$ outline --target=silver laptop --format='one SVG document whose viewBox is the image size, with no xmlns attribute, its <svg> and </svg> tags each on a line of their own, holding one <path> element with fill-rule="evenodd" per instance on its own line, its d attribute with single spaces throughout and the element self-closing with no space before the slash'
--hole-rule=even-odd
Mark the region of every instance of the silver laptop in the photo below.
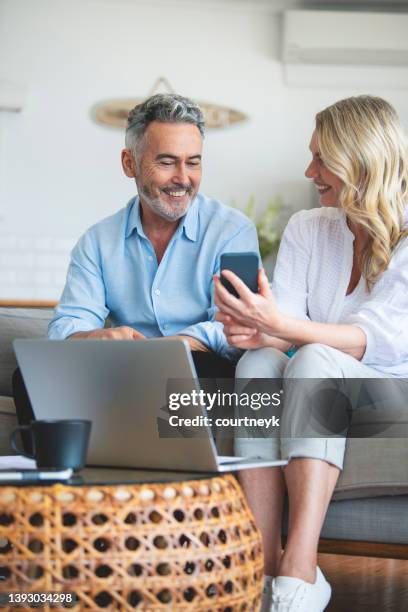
<svg viewBox="0 0 408 612">
<path fill-rule="evenodd" d="M 205 472 L 222 472 L 257 467 L 286 465 L 287 461 L 267 461 L 237 457 L 219 457 L 217 452 L 210 427 L 190 428 L 187 432 L 169 425 L 169 420 L 173 413 L 169 408 L 169 393 L 176 388 L 189 393 L 193 389 L 199 391 L 199 384 L 188 344 L 185 340 L 169 340 L 151 339 L 142 341 L 56 340 L 15 340 L 13 344 L 32 405 L 36 419 L 83 418 L 93 421 L 87 460 L 88 465 Z M 189 417 L 204 417 L 209 414 L 203 405 L 193 405 L 181 411 Z"/>
</svg>

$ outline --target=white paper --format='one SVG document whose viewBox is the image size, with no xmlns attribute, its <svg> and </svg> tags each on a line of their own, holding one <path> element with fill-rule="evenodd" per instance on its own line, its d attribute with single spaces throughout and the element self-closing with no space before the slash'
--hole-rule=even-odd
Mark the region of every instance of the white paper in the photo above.
<svg viewBox="0 0 408 612">
<path fill-rule="evenodd" d="M 14 455 L 10 456 L 0 456 L 0 470 L 17 470 L 36 469 L 36 461 L 33 459 L 18 455 Z"/>
</svg>

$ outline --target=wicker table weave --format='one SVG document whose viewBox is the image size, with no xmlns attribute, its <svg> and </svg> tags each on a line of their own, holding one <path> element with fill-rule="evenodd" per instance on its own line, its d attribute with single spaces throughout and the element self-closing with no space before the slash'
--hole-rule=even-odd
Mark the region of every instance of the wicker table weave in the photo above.
<svg viewBox="0 0 408 612">
<path fill-rule="evenodd" d="M 72 592 L 78 598 L 72 610 L 173 610 L 177 611 L 194 610 L 213 612 L 253 612 L 259 609 L 263 564 L 260 536 L 237 481 L 229 475 L 175 482 L 86 486 L 55 485 L 47 487 L 18 487 L 4 486 L 0 488 L 0 592 Z"/>
</svg>

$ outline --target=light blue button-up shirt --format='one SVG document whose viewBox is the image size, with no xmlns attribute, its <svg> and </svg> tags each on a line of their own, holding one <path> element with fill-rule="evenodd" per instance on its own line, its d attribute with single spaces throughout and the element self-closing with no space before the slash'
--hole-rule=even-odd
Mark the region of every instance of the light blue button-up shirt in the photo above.
<svg viewBox="0 0 408 612">
<path fill-rule="evenodd" d="M 114 326 L 130 326 L 149 338 L 180 334 L 194 337 L 222 356 L 231 356 L 221 323 L 214 321 L 215 312 L 212 275 L 220 270 L 220 256 L 223 252 L 258 251 L 257 235 L 253 223 L 241 213 L 199 193 L 180 223 L 159 265 L 153 247 L 143 230 L 138 197 L 132 199 L 126 207 L 90 228 L 81 238 L 73 250 L 65 287 L 49 328 L 49 339 L 64 339 L 74 333 L 102 328 L 108 315 Z"/>
</svg>

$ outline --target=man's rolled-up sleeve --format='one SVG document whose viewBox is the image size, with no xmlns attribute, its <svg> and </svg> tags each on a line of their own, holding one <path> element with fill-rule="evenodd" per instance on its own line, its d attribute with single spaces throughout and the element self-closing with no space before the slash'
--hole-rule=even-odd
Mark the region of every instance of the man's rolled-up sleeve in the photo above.
<svg viewBox="0 0 408 612">
<path fill-rule="evenodd" d="M 233 348 L 228 345 L 223 330 L 223 324 L 217 321 L 204 321 L 190 326 L 177 333 L 177 335 L 183 335 L 190 336 L 196 339 L 216 353 L 227 358 L 228 350 Z"/>
<path fill-rule="evenodd" d="M 53 339 L 64 339 L 77 332 L 89 331 L 95 329 L 102 328 L 109 313 L 106 304 L 105 290 L 97 244 L 89 230 L 79 241 L 72 251 L 70 264 L 68 270 L 66 283 L 60 301 L 55 310 L 54 316 L 48 327 L 48 338 Z"/>
</svg>

